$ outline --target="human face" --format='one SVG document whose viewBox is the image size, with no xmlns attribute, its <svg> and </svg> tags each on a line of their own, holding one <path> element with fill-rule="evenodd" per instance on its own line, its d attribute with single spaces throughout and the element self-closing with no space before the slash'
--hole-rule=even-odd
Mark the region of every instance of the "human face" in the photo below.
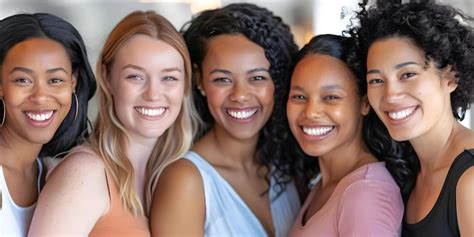
<svg viewBox="0 0 474 237">
<path fill-rule="evenodd" d="M 207 45 L 207 53 L 202 64 L 202 78 L 199 83 L 200 86 L 205 93 L 209 110 L 215 121 L 214 125 L 216 129 L 222 129 L 233 137 L 240 139 L 246 139 L 258 137 L 259 132 L 268 120 L 272 112 L 274 103 L 274 85 L 271 77 L 269 73 L 270 64 L 265 56 L 263 48 L 249 40 L 244 35 L 221 35 L 211 38 Z"/>
<path fill-rule="evenodd" d="M 370 103 L 387 128 L 391 136 L 398 141 L 410 140 L 424 134 L 441 119 L 447 116 L 452 116 L 450 101 L 450 92 L 455 89 L 454 83 L 441 79 L 441 71 L 435 67 L 432 61 L 425 69 L 425 53 L 406 38 L 394 37 L 377 41 L 371 45 L 368 54 L 367 68 L 368 96 Z"/>
<path fill-rule="evenodd" d="M 347 66 L 339 60 L 329 56 L 317 54 L 313 54 L 305 57 L 297 64 L 292 75 L 289 98 L 287 104 L 287 116 L 291 130 L 299 144 L 305 153 L 312 156 L 323 156 L 333 151 L 349 146 L 362 139 L 361 130 L 363 117 L 368 111 L 368 102 L 362 102 L 360 97 L 357 92 L 357 85 L 354 76 Z"/>
<path fill-rule="evenodd" d="M 144 35 L 136 35 L 124 43 L 124 44 L 118 51 L 110 70 L 110 75 L 108 80 L 114 101 L 114 108 L 116 115 L 122 124 L 133 138 L 138 138 L 155 141 L 159 137 L 169 128 L 176 119 L 180 111 L 183 99 L 185 84 L 184 62 L 181 56 L 177 50 L 168 44 L 160 40 Z"/>
<path fill-rule="evenodd" d="M 34 38 L 20 42 L 10 49 L 6 55 L 1 68 L 1 83 L 0 96 L 4 99 L 6 107 L 6 119 L 4 127 L 4 134 L 10 134 L 19 139 L 36 144 L 45 144 L 50 141 L 58 128 L 70 110 L 72 94 L 75 86 L 76 81 L 73 75 L 70 59 L 64 47 L 59 43 L 50 39 L 42 38 Z"/>
</svg>

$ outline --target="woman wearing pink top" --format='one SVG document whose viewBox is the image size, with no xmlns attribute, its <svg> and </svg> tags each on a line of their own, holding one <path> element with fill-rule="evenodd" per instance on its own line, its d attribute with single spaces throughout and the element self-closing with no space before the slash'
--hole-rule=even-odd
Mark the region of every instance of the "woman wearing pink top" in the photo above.
<svg viewBox="0 0 474 237">
<path fill-rule="evenodd" d="M 334 35 L 322 35 L 314 38 L 299 52 L 296 65 L 292 76 L 287 111 L 290 128 L 302 150 L 309 156 L 317 157 L 318 165 L 318 177 L 312 180 L 312 188 L 290 232 L 290 236 L 400 236 L 403 213 L 403 203 L 398 183 L 403 187 L 406 170 L 398 152 L 387 134 L 370 134 L 371 127 L 368 123 L 373 114 L 367 101 L 364 81 L 359 79 L 346 61 L 351 45 L 351 39 Z M 370 136 L 372 140 L 365 139 Z M 386 167 L 390 167 L 390 172 Z"/>
</svg>

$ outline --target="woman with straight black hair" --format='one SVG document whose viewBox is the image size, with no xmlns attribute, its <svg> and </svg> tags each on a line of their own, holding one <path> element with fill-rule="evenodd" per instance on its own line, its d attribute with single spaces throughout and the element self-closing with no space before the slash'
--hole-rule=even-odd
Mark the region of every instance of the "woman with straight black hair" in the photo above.
<svg viewBox="0 0 474 237">
<path fill-rule="evenodd" d="M 95 78 L 88 61 L 85 45 L 79 33 L 71 24 L 56 16 L 44 13 L 35 14 L 16 14 L 0 21 L 0 63 L 1 67 L 0 88 L 0 191 L 1 195 L 0 226 L 0 235 L 26 236 L 41 187 L 44 173 L 40 157 L 62 157 L 74 146 L 81 143 L 88 134 L 87 128 L 88 124 L 87 114 L 88 102 L 95 92 L 96 87 Z"/>
</svg>

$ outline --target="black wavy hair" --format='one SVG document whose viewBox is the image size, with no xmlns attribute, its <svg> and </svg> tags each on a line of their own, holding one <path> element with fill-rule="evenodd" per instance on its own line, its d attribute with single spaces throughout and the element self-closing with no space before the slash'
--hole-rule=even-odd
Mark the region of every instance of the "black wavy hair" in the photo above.
<svg viewBox="0 0 474 237">
<path fill-rule="evenodd" d="M 360 78 L 366 78 L 367 66 L 367 56 L 370 46 L 376 41 L 394 37 L 407 38 L 425 53 L 425 66 L 434 61 L 435 68 L 442 69 L 451 64 L 458 80 L 458 86 L 450 95 L 453 117 L 462 120 L 470 106 L 474 101 L 474 48 L 474 39 L 473 28 L 466 23 L 474 20 L 468 16 L 450 6 L 437 4 L 432 1 L 413 1 L 402 4 L 400 0 L 377 1 L 375 6 L 368 8 L 368 0 L 364 0 L 360 4 L 361 10 L 356 14 L 360 25 L 352 27 L 346 32 L 356 39 L 357 44 L 355 52 L 350 61 L 360 69 L 359 74 Z M 410 192 L 420 168 L 418 158 L 413 148 L 408 141 L 394 143 L 392 148 L 400 153 L 404 159 L 405 166 L 410 169 L 410 173 L 400 173 L 404 178 L 406 182 L 402 192 L 406 195 Z M 375 134 L 388 132 L 378 117 L 374 115 L 372 133 Z M 380 141 L 370 140 L 376 145 Z"/>
<path fill-rule="evenodd" d="M 407 180 L 406 176 L 411 174 L 410 170 L 402 159 L 403 157 L 402 147 L 395 141 L 391 137 L 373 110 L 371 108 L 368 115 L 364 116 L 363 123 L 362 133 L 364 144 L 375 157 L 381 161 L 385 161 L 387 168 L 395 180 L 402 190 L 406 186 Z M 309 55 L 317 54 L 326 55 L 337 59 L 345 63 L 355 76 L 357 87 L 357 93 L 361 98 L 367 95 L 367 85 L 365 77 L 360 77 L 360 69 L 358 64 L 353 64 L 351 60 L 353 58 L 356 42 L 353 38 L 329 34 L 325 35 L 319 35 L 311 39 L 298 53 L 295 65 L 304 58 Z M 302 161 L 297 168 L 307 175 L 303 177 L 307 182 L 310 177 L 319 172 L 319 167 L 316 162 L 315 169 L 306 168 L 308 161 Z M 303 151 L 299 147 L 291 149 L 297 152 L 293 156 L 300 158 Z"/>
<path fill-rule="evenodd" d="M 258 162 L 262 165 L 269 166 L 274 165 L 277 171 L 281 171 L 287 163 L 291 161 L 288 157 L 284 157 L 284 142 L 288 136 L 289 130 L 286 120 L 286 99 L 294 56 L 298 49 L 288 25 L 284 23 L 280 17 L 274 15 L 271 11 L 253 4 L 245 3 L 229 4 L 222 8 L 204 11 L 196 16 L 181 29 L 189 50 L 195 73 L 200 73 L 202 64 L 206 53 L 208 41 L 213 37 L 225 34 L 241 34 L 264 49 L 265 55 L 270 64 L 269 72 L 272 78 L 275 87 L 274 100 L 274 106 L 271 117 L 261 130 L 257 146 Z M 208 127 L 203 129 L 198 137 L 208 131 L 213 119 L 207 107 L 206 99 L 198 91 L 195 78 L 193 78 L 193 98 L 201 117 Z M 284 180 L 277 185 L 280 189 L 284 188 L 283 184 L 290 180 L 279 179 Z M 281 172 L 277 172 L 282 179 L 285 175 Z"/>
<path fill-rule="evenodd" d="M 17 44 L 29 39 L 36 38 L 45 38 L 53 40 L 63 45 L 71 61 L 73 73 L 77 76 L 77 82 L 75 90 L 78 101 L 78 111 L 76 111 L 76 101 L 72 94 L 72 101 L 71 108 L 69 112 L 50 141 L 42 147 L 39 157 L 53 156 L 60 157 L 64 156 L 64 153 L 76 145 L 82 142 L 84 138 L 88 136 L 88 132 L 87 127 L 89 123 L 87 116 L 88 101 L 92 98 L 96 89 L 96 84 L 94 75 L 89 63 L 84 42 L 78 31 L 68 22 L 54 15 L 43 13 L 38 13 L 34 14 L 19 14 L 10 16 L 0 21 L 0 65 L 3 64 L 5 58 L 10 49 Z M 0 110 L 0 118 L 4 117 L 2 107 Z M 77 119 L 74 118 L 77 112 Z"/>
</svg>

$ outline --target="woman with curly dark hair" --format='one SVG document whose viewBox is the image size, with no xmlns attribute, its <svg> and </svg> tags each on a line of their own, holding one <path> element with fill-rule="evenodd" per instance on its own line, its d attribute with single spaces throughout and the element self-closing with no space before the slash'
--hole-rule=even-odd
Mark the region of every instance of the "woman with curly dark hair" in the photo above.
<svg viewBox="0 0 474 237">
<path fill-rule="evenodd" d="M 151 219 L 151 227 L 154 235 L 163 236 L 229 236 L 233 235 L 250 236 L 286 236 L 300 206 L 298 195 L 294 184 L 289 177 L 284 177 L 275 164 L 284 164 L 284 160 L 282 152 L 288 131 L 285 119 L 285 100 L 293 57 L 297 50 L 288 26 L 278 17 L 268 10 L 252 4 L 232 4 L 222 8 L 202 12 L 187 25 L 184 36 L 188 46 L 194 68 L 194 99 L 202 118 L 207 124 L 192 149 L 184 158 L 173 163 L 165 169 L 158 183 Z"/>
<path fill-rule="evenodd" d="M 363 8 L 358 14 L 361 25 L 350 30 L 351 34 L 359 39 L 359 54 L 368 85 L 368 97 L 370 103 L 392 137 L 398 141 L 408 141 L 416 159 L 408 160 L 416 175 L 407 203 L 403 232 L 404 236 L 474 236 L 474 207 L 471 202 L 474 198 L 474 132 L 462 126 L 457 120 L 462 120 L 467 110 L 474 101 L 474 29 L 466 24 L 473 19 L 451 7 L 426 1 L 411 2 L 403 4 L 399 1 L 384 2 L 379 1 L 375 7 L 366 9 L 367 0 L 361 4 Z"/>
</svg>

